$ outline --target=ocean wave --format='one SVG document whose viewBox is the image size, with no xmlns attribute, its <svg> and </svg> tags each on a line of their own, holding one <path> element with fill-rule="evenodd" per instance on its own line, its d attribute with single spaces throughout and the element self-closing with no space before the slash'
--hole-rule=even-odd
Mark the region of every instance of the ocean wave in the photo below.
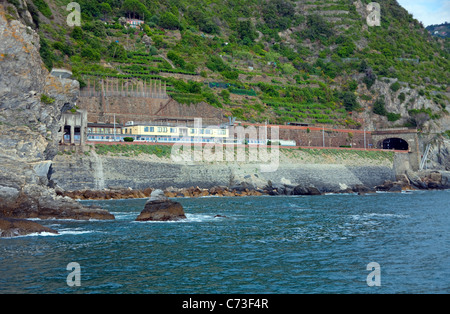
<svg viewBox="0 0 450 314">
<path fill-rule="evenodd" d="M 215 215 L 207 214 L 195 214 L 185 213 L 186 219 L 175 220 L 169 221 L 134 221 L 132 222 L 141 223 L 182 223 L 203 222 L 208 222 L 216 220 L 229 218 L 230 217 L 221 216 L 219 217 Z"/>
<path fill-rule="evenodd" d="M 396 218 L 408 218 L 411 216 L 407 215 L 398 214 L 386 213 L 364 213 L 366 214 L 358 215 L 351 215 L 351 217 L 355 220 L 367 219 L 375 217 L 379 217 Z"/>
</svg>

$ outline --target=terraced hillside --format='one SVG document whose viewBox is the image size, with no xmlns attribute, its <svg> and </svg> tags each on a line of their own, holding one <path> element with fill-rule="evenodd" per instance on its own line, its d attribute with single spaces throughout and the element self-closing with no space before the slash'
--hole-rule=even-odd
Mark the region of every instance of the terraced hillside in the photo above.
<svg viewBox="0 0 450 314">
<path fill-rule="evenodd" d="M 448 121 L 449 51 L 448 39 L 433 38 L 425 28 L 394 0 L 378 1 L 381 8 L 381 26 L 368 26 L 366 21 L 368 0 L 302 0 L 298 1 L 284 0 L 159 0 L 108 0 L 102 1 L 80 0 L 82 19 L 81 27 L 68 27 L 66 21 L 68 0 L 26 0 L 32 16 L 31 26 L 38 28 L 41 35 L 41 54 L 48 67 L 69 67 L 83 87 L 87 80 L 111 77 L 130 80 L 137 86 L 139 81 L 157 79 L 165 81 L 170 96 L 180 103 L 195 103 L 204 101 L 215 107 L 223 108 L 226 114 L 243 121 L 281 123 L 293 122 L 337 125 L 355 128 L 368 126 L 377 127 L 408 126 L 444 128 Z M 21 17 L 21 0 L 8 0 L 11 18 Z M 141 30 L 126 27 L 125 18 L 134 18 L 146 21 Z"/>
</svg>

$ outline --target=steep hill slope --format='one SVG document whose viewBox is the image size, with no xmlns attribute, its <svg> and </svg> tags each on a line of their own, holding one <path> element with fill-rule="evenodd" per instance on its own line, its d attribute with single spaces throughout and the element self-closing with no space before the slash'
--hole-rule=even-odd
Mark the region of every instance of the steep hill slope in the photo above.
<svg viewBox="0 0 450 314">
<path fill-rule="evenodd" d="M 99 79 L 103 77 L 134 78 L 140 80 L 159 78 L 167 81 L 171 97 L 182 103 L 207 102 L 213 106 L 225 108 L 226 114 L 241 120 L 253 122 L 269 121 L 275 123 L 297 122 L 373 128 L 401 126 L 416 126 L 425 131 L 441 133 L 449 129 L 448 105 L 449 101 L 448 85 L 450 80 L 448 39 L 433 38 L 427 30 L 394 0 L 380 0 L 380 26 L 369 26 L 366 21 L 368 1 L 330 0 L 249 0 L 159 0 L 113 0 L 101 1 L 81 0 L 82 27 L 68 27 L 66 21 L 68 0 L 28 0 L 31 16 L 27 22 L 37 29 L 41 36 L 41 55 L 47 67 L 58 66 L 70 67 L 82 86 L 87 79 Z M 127 28 L 124 21 L 126 17 L 140 19 L 146 22 L 141 31 Z M 8 0 L 10 16 L 24 18 L 17 0 Z"/>
</svg>

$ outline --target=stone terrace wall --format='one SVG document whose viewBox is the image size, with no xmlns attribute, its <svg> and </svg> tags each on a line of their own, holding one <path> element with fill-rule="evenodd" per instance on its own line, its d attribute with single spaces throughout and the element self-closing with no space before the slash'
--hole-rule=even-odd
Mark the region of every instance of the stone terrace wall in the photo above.
<svg viewBox="0 0 450 314">
<path fill-rule="evenodd" d="M 192 119 L 202 117 L 204 124 L 216 125 L 224 122 L 222 111 L 203 102 L 198 104 L 193 104 L 189 105 L 181 104 L 170 98 L 166 99 L 135 97 L 118 97 L 81 97 L 78 99 L 77 106 L 88 111 L 88 122 L 98 122 L 113 123 L 113 116 L 116 115 L 116 122 L 124 123 L 128 121 L 139 121 L 143 122 L 166 118 L 175 119 Z"/>
</svg>

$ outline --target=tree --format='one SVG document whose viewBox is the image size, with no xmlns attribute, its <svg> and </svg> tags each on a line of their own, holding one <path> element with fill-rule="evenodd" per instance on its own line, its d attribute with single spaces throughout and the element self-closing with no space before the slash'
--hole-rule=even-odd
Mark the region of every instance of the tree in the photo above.
<svg viewBox="0 0 450 314">
<path fill-rule="evenodd" d="M 150 18 L 151 13 L 147 10 L 146 6 L 138 0 L 125 0 L 122 6 L 122 10 L 126 15 L 131 16 L 134 18 L 138 17 L 142 18 L 146 17 Z"/>
<path fill-rule="evenodd" d="M 72 31 L 71 36 L 76 40 L 81 40 L 83 37 L 83 31 L 81 27 L 77 26 L 75 26 Z"/>
<path fill-rule="evenodd" d="M 113 58 L 120 59 L 126 59 L 127 57 L 127 53 L 124 47 L 118 43 L 114 42 L 110 42 L 112 43 L 108 46 L 108 55 Z"/>
<path fill-rule="evenodd" d="M 172 30 L 180 28 L 180 24 L 177 17 L 173 14 L 170 12 L 166 12 L 162 14 L 159 21 L 159 25 L 164 28 L 166 29 L 170 29 Z"/>
<path fill-rule="evenodd" d="M 263 18 L 269 28 L 274 29 L 284 30 L 290 27 L 293 18 L 295 13 L 295 9 L 293 3 L 289 0 L 269 0 L 263 7 Z"/>
<path fill-rule="evenodd" d="M 248 20 L 244 21 L 239 21 L 237 26 L 237 30 L 238 38 L 241 39 L 242 43 L 246 45 L 248 45 L 252 44 L 254 40 L 258 37 L 256 30 L 252 22 Z"/>
<path fill-rule="evenodd" d="M 387 112 L 385 106 L 385 101 L 384 96 L 380 97 L 379 97 L 375 102 L 373 106 L 373 112 L 379 115 L 386 116 L 387 114 Z"/>
<path fill-rule="evenodd" d="M 360 108 L 360 104 L 358 103 L 356 95 L 352 92 L 348 91 L 341 93 L 340 97 L 344 106 L 347 111 L 352 111 Z"/>
<path fill-rule="evenodd" d="M 109 4 L 109 3 L 104 2 L 100 4 L 100 9 L 103 15 L 104 19 L 106 19 L 107 15 L 108 15 L 112 12 L 112 8 L 111 7 Z"/>
<path fill-rule="evenodd" d="M 428 113 L 424 112 L 418 112 L 411 115 L 411 122 L 418 128 L 422 128 L 425 123 L 429 120 L 430 120 L 430 116 Z"/>
<path fill-rule="evenodd" d="M 330 24 L 320 15 L 315 14 L 313 15 L 307 15 L 307 29 L 303 31 L 303 35 L 311 40 L 324 40 L 332 36 L 333 36 L 334 32 Z"/>
<path fill-rule="evenodd" d="M 186 63 L 185 63 L 184 59 L 175 52 L 173 51 L 169 51 L 167 54 L 167 58 L 171 60 L 177 67 L 184 68 Z"/>
<path fill-rule="evenodd" d="M 222 58 L 216 55 L 211 55 L 208 60 L 206 64 L 206 65 L 210 70 L 214 72 L 219 72 L 228 71 L 231 69 L 230 68 L 222 59 Z"/>
<path fill-rule="evenodd" d="M 363 81 L 366 85 L 368 90 L 369 89 L 370 89 L 375 82 L 376 80 L 376 76 L 373 72 L 372 68 L 368 67 L 365 71 L 365 78 L 364 76 Z"/>
</svg>

